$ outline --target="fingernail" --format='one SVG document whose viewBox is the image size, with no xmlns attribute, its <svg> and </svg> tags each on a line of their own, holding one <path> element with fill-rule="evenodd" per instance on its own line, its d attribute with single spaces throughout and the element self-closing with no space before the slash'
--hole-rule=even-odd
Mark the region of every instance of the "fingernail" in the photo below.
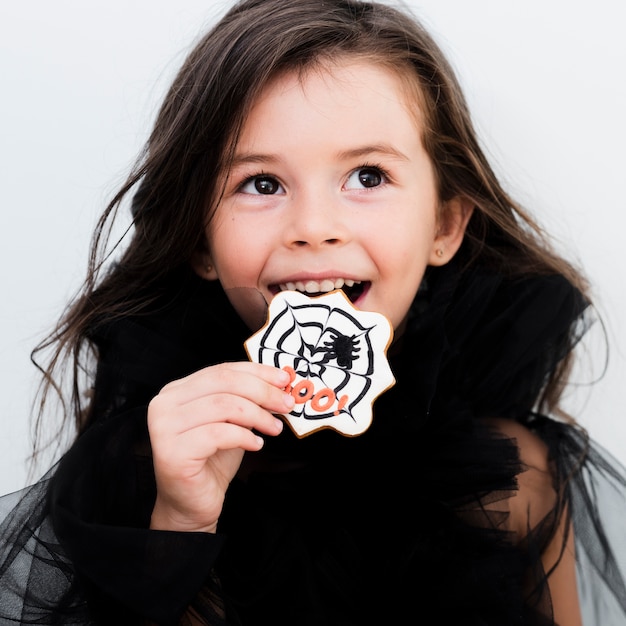
<svg viewBox="0 0 626 626">
<path fill-rule="evenodd" d="M 277 433 L 280 433 L 282 430 L 284 425 L 282 420 L 277 418 L 275 421 L 275 422 Z"/>
<path fill-rule="evenodd" d="M 295 403 L 295 399 L 292 394 L 286 392 L 283 396 L 285 406 L 289 409 L 292 409 Z"/>
<path fill-rule="evenodd" d="M 290 381 L 291 377 L 290 377 L 289 373 L 284 370 L 280 370 L 280 382 L 282 386 L 286 386 Z"/>
</svg>

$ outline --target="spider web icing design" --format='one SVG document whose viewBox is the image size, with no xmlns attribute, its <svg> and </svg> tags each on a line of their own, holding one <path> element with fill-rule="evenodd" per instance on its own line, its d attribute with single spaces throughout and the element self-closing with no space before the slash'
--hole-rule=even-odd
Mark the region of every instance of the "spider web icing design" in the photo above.
<svg viewBox="0 0 626 626">
<path fill-rule="evenodd" d="M 271 301 L 267 324 L 244 343 L 251 360 L 281 368 L 291 373 L 291 381 L 288 389 L 297 401 L 294 408 L 285 416 L 295 434 L 300 437 L 323 428 L 332 428 L 351 437 L 360 434 L 370 426 L 372 418 L 372 404 L 376 397 L 396 382 L 386 359 L 386 349 L 391 340 L 392 330 L 388 320 L 381 314 L 356 310 L 340 289 L 321 296 L 309 297 L 294 291 L 279 292 Z"/>
</svg>

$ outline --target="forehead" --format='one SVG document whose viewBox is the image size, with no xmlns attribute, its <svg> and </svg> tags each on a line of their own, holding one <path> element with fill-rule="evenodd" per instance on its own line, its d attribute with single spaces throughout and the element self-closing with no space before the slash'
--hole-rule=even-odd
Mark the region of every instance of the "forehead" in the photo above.
<svg viewBox="0 0 626 626">
<path fill-rule="evenodd" d="M 369 115 L 377 116 L 377 125 L 383 128 L 397 120 L 398 116 L 409 119 L 414 130 L 423 130 L 423 110 L 417 76 L 409 70 L 404 71 L 384 63 L 352 56 L 346 56 L 317 62 L 307 67 L 282 71 L 269 80 L 252 101 L 244 121 L 239 139 L 251 132 L 263 118 L 291 113 L 295 116 L 319 113 L 321 117 L 328 116 L 340 117 L 342 113 L 352 113 L 355 123 Z M 284 119 L 285 123 L 290 119 L 288 114 Z"/>
</svg>

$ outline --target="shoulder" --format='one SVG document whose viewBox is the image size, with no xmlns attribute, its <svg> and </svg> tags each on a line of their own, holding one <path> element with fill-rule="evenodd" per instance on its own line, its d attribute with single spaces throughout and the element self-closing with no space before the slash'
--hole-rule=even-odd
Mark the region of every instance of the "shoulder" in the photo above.
<svg viewBox="0 0 626 626">
<path fill-rule="evenodd" d="M 511 530 L 516 531 L 521 539 L 526 536 L 529 530 L 535 527 L 554 510 L 558 500 L 558 496 L 550 463 L 548 446 L 540 437 L 525 426 L 511 419 L 492 418 L 484 420 L 485 424 L 501 435 L 513 441 L 518 449 L 522 470 L 517 477 L 518 489 L 510 500 L 509 507 L 510 518 L 509 523 Z"/>
<path fill-rule="evenodd" d="M 548 447 L 542 439 L 528 428 L 522 424 L 512 419 L 500 418 L 489 418 L 482 420 L 485 424 L 506 437 L 512 439 L 516 444 L 519 450 L 522 463 L 526 466 L 535 468 L 540 470 L 547 471 L 549 467 L 548 452 Z"/>
<path fill-rule="evenodd" d="M 577 591 L 576 566 L 574 535 L 562 489 L 552 471 L 548 447 L 539 436 L 523 425 L 509 419 L 491 419 L 484 422 L 503 436 L 514 441 L 518 447 L 522 470 L 518 476 L 518 490 L 509 502 L 509 527 L 526 546 L 534 544 L 538 548 L 542 567 L 545 573 L 550 596 L 550 601 L 555 623 L 582 626 Z"/>
</svg>

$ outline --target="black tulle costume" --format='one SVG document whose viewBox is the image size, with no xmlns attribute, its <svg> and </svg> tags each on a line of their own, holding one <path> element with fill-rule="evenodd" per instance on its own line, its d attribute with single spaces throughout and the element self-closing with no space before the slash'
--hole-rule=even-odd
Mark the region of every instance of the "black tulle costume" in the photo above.
<svg viewBox="0 0 626 626">
<path fill-rule="evenodd" d="M 206 282 L 186 271 L 172 279 L 152 313 L 103 324 L 92 336 L 100 354 L 91 422 L 59 464 L 35 486 L 2 499 L 0 570 L 0 624 L 177 624 L 190 604 L 208 624 L 292 625 L 436 624 L 474 626 L 552 625 L 549 596 L 539 554 L 551 537 L 558 506 L 517 543 L 506 529 L 507 505 L 523 469 L 515 443 L 487 427 L 481 417 L 506 417 L 523 423 L 548 443 L 555 485 L 573 519 L 585 623 L 600 626 L 626 625 L 626 478 L 618 463 L 590 442 L 579 429 L 533 411 L 546 376 L 572 347 L 571 327 L 584 331 L 585 301 L 562 277 L 541 277 L 511 280 L 483 269 L 461 271 L 453 264 L 430 271 L 413 305 L 401 348 L 389 358 L 398 383 L 376 401 L 373 424 L 363 435 L 351 439 L 326 430 L 299 440 L 286 428 L 278 438 L 267 437 L 263 451 L 245 456 L 246 473 L 230 486 L 217 535 L 147 530 L 155 493 L 146 418 L 146 405 L 164 384 L 214 362 L 246 359 L 243 342 L 250 333 L 233 311 L 219 284 Z"/>
</svg>

